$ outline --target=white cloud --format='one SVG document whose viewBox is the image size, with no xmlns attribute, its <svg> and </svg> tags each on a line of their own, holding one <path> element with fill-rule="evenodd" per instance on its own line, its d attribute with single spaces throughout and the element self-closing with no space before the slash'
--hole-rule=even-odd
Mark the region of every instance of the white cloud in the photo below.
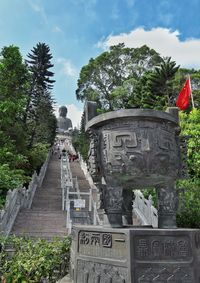
<svg viewBox="0 0 200 283">
<path fill-rule="evenodd" d="M 200 48 L 200 39 L 189 38 L 184 41 L 179 40 L 180 31 L 171 31 L 170 29 L 162 28 L 157 27 L 150 30 L 146 30 L 143 28 L 138 28 L 128 33 L 124 33 L 117 35 L 110 35 L 105 39 L 98 42 L 97 46 L 105 50 L 110 46 L 120 43 L 124 42 L 127 47 L 135 48 L 140 47 L 145 44 L 151 48 L 155 49 L 162 56 L 169 56 L 179 64 L 183 67 L 194 68 L 200 68 L 200 58 L 199 54 Z"/>
<path fill-rule="evenodd" d="M 54 33 L 62 33 L 63 32 L 61 28 L 57 26 L 54 26 L 52 30 Z"/>
<path fill-rule="evenodd" d="M 77 78 L 78 74 L 78 72 L 74 65 L 70 62 L 71 61 L 64 58 L 58 58 L 57 61 L 57 63 L 61 65 L 61 72 L 67 76 L 75 78 Z"/>
<path fill-rule="evenodd" d="M 80 128 L 81 117 L 83 112 L 83 110 L 80 110 L 77 106 L 73 104 L 68 104 L 70 105 L 64 105 L 67 107 L 68 111 L 67 116 L 72 122 L 73 128 Z M 55 109 L 55 114 L 57 118 L 59 115 L 59 111 L 58 113 L 59 108 L 61 105 L 60 106 L 56 106 Z"/>
<path fill-rule="evenodd" d="M 34 12 L 39 13 L 43 19 L 46 24 L 47 22 L 47 16 L 41 3 L 40 4 L 40 0 L 39 0 L 35 2 L 31 1 L 33 0 L 28 0 L 28 2 Z"/>
</svg>

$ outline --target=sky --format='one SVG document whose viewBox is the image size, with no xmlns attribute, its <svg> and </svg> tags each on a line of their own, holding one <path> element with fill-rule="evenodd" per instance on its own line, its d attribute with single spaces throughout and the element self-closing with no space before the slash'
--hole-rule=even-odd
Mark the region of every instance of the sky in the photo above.
<svg viewBox="0 0 200 283">
<path fill-rule="evenodd" d="M 154 49 L 162 56 L 169 56 L 183 67 L 200 69 L 200 0 L 0 0 L 0 49 L 5 46 L 14 45 L 19 47 L 24 59 L 26 59 L 27 55 L 38 42 L 43 42 L 49 45 L 53 57 L 52 62 L 54 64 L 53 71 L 55 74 L 54 78 L 56 81 L 52 93 L 56 103 L 56 108 L 65 104 L 68 108 L 68 117 L 72 119 L 73 127 L 79 125 L 83 107 L 83 104 L 77 101 L 75 93 L 77 86 L 77 82 L 82 67 L 88 63 L 90 58 L 95 58 L 111 46 L 119 43 L 124 42 L 126 46 L 136 48 L 145 44 Z"/>
</svg>

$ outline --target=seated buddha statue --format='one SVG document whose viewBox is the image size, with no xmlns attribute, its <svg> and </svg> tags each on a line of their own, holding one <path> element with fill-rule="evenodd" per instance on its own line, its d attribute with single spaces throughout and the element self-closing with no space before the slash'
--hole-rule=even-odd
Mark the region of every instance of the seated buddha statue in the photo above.
<svg viewBox="0 0 200 283">
<path fill-rule="evenodd" d="M 67 107 L 63 106 L 62 105 L 59 109 L 59 117 L 57 119 L 57 124 L 58 132 L 63 132 L 69 130 L 71 127 L 72 129 L 72 123 L 70 119 L 66 117 L 67 115 Z"/>
</svg>

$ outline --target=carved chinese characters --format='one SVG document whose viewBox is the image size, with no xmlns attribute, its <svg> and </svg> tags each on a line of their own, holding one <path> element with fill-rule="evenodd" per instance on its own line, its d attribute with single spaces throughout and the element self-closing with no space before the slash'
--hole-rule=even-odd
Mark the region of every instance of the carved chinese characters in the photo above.
<svg viewBox="0 0 200 283">
<path fill-rule="evenodd" d="M 139 260 L 152 260 L 150 261 L 157 260 L 176 260 L 180 259 L 183 261 L 188 261 L 190 260 L 192 255 L 191 252 L 191 245 L 188 237 L 172 237 L 166 236 L 168 237 L 152 237 L 144 237 L 136 238 L 135 247 L 136 247 L 135 254 L 135 258 Z"/>
<path fill-rule="evenodd" d="M 95 257 L 99 257 L 100 256 L 104 258 L 115 258 L 119 260 L 123 260 L 126 258 L 127 250 L 127 241 L 125 235 L 117 233 L 111 234 L 112 233 L 100 232 L 98 233 L 86 231 L 82 231 L 79 233 L 78 240 L 79 246 L 78 250 L 80 254 L 87 255 L 91 255 Z"/>
</svg>

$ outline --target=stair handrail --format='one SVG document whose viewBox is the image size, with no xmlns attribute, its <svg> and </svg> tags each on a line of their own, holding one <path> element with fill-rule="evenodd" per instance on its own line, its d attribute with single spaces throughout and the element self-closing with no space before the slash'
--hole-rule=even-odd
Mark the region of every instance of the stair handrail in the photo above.
<svg viewBox="0 0 200 283">
<path fill-rule="evenodd" d="M 72 189 L 73 185 L 73 182 L 72 175 L 69 163 L 69 160 L 67 156 L 63 155 L 61 157 L 61 180 L 62 198 L 62 210 L 67 210 L 67 204 L 66 204 L 69 198 L 69 194 L 68 193 L 71 187 Z"/>
<path fill-rule="evenodd" d="M 97 202 L 95 201 L 94 200 L 92 196 L 92 204 L 93 218 L 93 225 L 101 225 L 99 226 L 103 225 L 103 221 L 101 221 L 99 215 L 97 207 Z"/>
<path fill-rule="evenodd" d="M 90 199 L 93 212 L 93 221 L 94 225 L 102 225 L 102 221 L 100 219 L 97 207 L 97 201 L 95 201 L 93 195 L 93 191 L 99 192 L 97 187 L 93 181 L 93 180 L 88 170 L 86 162 L 83 159 L 80 153 L 78 153 L 79 158 L 79 162 L 85 176 L 90 186 L 91 198 L 92 199 Z"/>
<path fill-rule="evenodd" d="M 66 227 L 68 230 L 68 234 L 71 234 L 72 226 L 72 222 L 70 212 L 70 200 L 69 198 L 66 202 L 66 209 L 67 213 L 66 222 Z"/>
<path fill-rule="evenodd" d="M 73 177 L 73 188 L 76 193 L 77 191 L 78 198 L 80 199 L 81 198 L 80 194 L 80 190 L 77 175 L 74 179 Z"/>
</svg>

